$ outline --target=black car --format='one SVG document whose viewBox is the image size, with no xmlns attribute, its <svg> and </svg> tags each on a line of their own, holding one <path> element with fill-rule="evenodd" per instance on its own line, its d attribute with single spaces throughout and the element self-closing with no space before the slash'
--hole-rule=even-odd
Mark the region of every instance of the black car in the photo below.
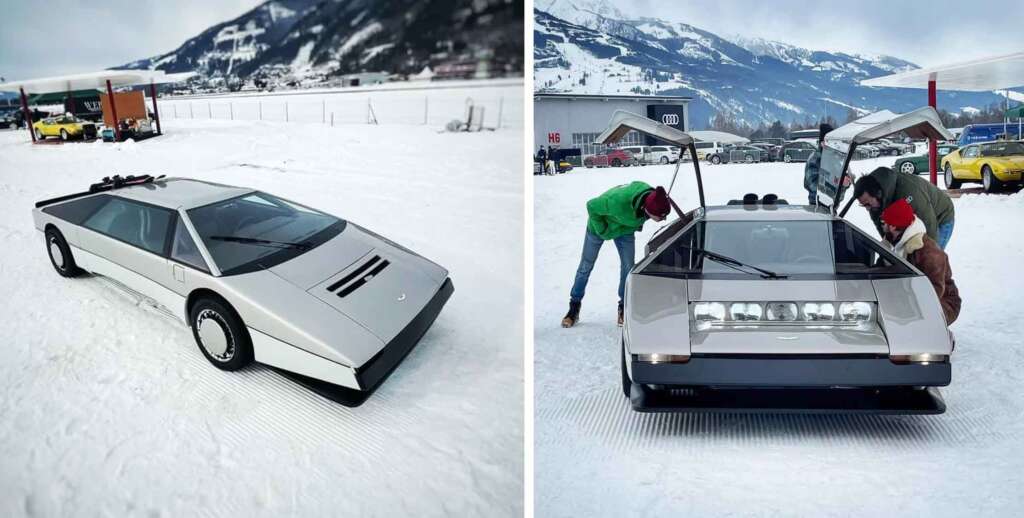
<svg viewBox="0 0 1024 518">
<path fill-rule="evenodd" d="M 767 161 L 767 155 L 765 151 L 757 147 L 749 145 L 730 145 L 724 147 L 722 151 L 707 155 L 707 160 L 712 164 L 744 162 L 751 163 Z"/>
<path fill-rule="evenodd" d="M 792 141 L 784 144 L 781 150 L 782 158 L 784 162 L 794 162 L 807 161 L 817 148 L 814 144 L 806 141 Z"/>
<path fill-rule="evenodd" d="M 15 129 L 24 127 L 24 115 L 20 107 L 13 106 L 9 106 L 7 107 L 0 107 L 0 127 L 5 128 Z"/>
<path fill-rule="evenodd" d="M 772 162 L 780 160 L 781 150 L 781 146 L 775 145 L 765 142 L 753 142 L 749 145 L 755 147 L 763 151 L 763 161 L 767 161 Z"/>
</svg>

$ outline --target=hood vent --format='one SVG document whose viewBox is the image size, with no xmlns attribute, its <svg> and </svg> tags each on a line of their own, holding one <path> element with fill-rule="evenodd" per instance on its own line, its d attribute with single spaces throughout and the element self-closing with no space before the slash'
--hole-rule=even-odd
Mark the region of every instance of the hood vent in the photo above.
<svg viewBox="0 0 1024 518">
<path fill-rule="evenodd" d="M 379 255 L 375 255 L 343 278 L 327 287 L 328 291 L 333 292 L 341 288 L 337 295 L 343 298 L 354 291 L 358 289 L 368 282 L 375 276 L 382 272 L 390 263 L 386 260 L 382 260 Z"/>
</svg>

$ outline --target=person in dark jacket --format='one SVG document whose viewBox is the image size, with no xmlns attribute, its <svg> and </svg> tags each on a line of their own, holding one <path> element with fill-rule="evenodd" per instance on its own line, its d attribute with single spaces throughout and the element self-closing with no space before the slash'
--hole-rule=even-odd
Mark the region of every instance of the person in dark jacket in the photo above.
<svg viewBox="0 0 1024 518">
<path fill-rule="evenodd" d="M 924 224 L 915 215 L 914 209 L 907 201 L 901 198 L 890 205 L 881 213 L 881 218 L 885 237 L 893 246 L 894 252 L 912 264 L 928 277 L 939 299 L 947 324 L 952 324 L 958 317 L 962 302 L 952 276 L 950 264 L 946 254 L 935 241 L 926 235 Z"/>
<path fill-rule="evenodd" d="M 854 196 L 862 207 L 866 208 L 880 235 L 884 236 L 881 220 L 881 211 L 899 199 L 904 199 L 913 207 L 916 217 L 922 220 L 928 236 L 935 241 L 941 249 L 945 249 L 951 237 L 954 224 L 954 206 L 948 195 L 943 191 L 923 178 L 916 175 L 898 174 L 889 168 L 879 167 L 870 173 L 859 178 L 854 185 Z"/>
<path fill-rule="evenodd" d="M 653 188 L 645 182 L 635 181 L 611 189 L 587 202 L 588 219 L 582 254 L 570 295 L 569 311 L 562 320 L 562 327 L 572 327 L 578 322 L 582 299 L 592 270 L 604 241 L 612 240 L 618 250 L 620 261 L 618 324 L 623 324 L 623 301 L 625 280 L 635 261 L 635 232 L 639 231 L 648 218 L 661 222 L 670 212 L 670 203 L 664 187 Z"/>
<path fill-rule="evenodd" d="M 539 146 L 539 148 L 536 157 L 537 162 L 540 164 L 540 170 L 539 174 L 546 174 L 547 160 L 547 153 L 545 150 L 544 146 Z"/>
<path fill-rule="evenodd" d="M 817 187 L 820 169 L 821 149 L 824 141 L 825 135 L 834 129 L 831 125 L 824 123 L 819 126 L 819 134 L 817 148 L 808 159 L 805 164 L 804 179 L 804 187 L 808 192 L 809 205 L 815 205 L 817 197 Z"/>
</svg>

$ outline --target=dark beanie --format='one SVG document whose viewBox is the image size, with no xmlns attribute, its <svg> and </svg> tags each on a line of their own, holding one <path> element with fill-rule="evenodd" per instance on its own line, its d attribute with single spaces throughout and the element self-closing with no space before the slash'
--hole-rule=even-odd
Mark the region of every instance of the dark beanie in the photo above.
<svg viewBox="0 0 1024 518">
<path fill-rule="evenodd" d="M 644 200 L 644 208 L 649 213 L 660 217 L 664 217 L 668 215 L 670 211 L 670 206 L 667 194 L 664 188 L 659 186 L 649 193 Z"/>
</svg>

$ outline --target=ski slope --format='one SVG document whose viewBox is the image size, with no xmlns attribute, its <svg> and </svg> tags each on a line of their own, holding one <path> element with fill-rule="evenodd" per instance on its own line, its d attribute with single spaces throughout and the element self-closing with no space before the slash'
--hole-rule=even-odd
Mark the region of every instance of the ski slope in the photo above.
<svg viewBox="0 0 1024 518">
<path fill-rule="evenodd" d="M 535 480 L 537 517 L 591 516 L 1012 516 L 1024 509 L 1024 387 L 1024 324 L 1017 310 L 1024 285 L 1020 272 L 1024 256 L 1024 195 L 967 195 L 955 200 L 956 226 L 948 251 L 964 308 L 952 328 L 957 338 L 951 386 L 941 389 L 949 410 L 942 416 L 826 416 L 707 414 L 641 414 L 633 412 L 620 390 L 619 331 L 615 323 L 618 257 L 612 245 L 605 245 L 593 272 L 577 328 L 560 328 L 583 240 L 586 218 L 585 201 L 609 188 L 635 179 L 668 186 L 674 166 L 648 166 L 640 168 L 580 169 L 556 177 L 535 177 Z M 792 203 L 804 203 L 803 164 L 704 165 L 702 169 L 708 204 L 723 204 L 748 192 L 778 194 Z M 683 164 L 672 196 L 685 211 L 699 205 L 692 165 Z M 866 212 L 854 204 L 847 217 L 875 236 Z M 856 175 L 895 161 L 891 158 L 852 162 Z M 637 239 L 638 255 L 659 224 L 649 222 Z"/>
<path fill-rule="evenodd" d="M 0 131 L 0 312 L 3 316 L 0 375 L 0 516 L 521 516 L 523 511 L 522 330 L 523 145 L 521 129 L 466 134 L 439 133 L 439 126 L 344 125 L 333 128 L 305 123 L 165 119 L 164 136 L 141 142 L 31 145 L 26 132 Z M 134 304 L 99 278 L 65 279 L 56 275 L 47 259 L 42 235 L 33 228 L 31 213 L 34 201 L 85 189 L 90 183 L 110 174 L 148 173 L 190 177 L 257 188 L 339 215 L 405 245 L 448 268 L 456 290 L 430 331 L 378 391 L 360 408 L 346 408 L 318 396 L 259 364 L 234 373 L 214 369 L 200 353 L 188 328 Z"/>
</svg>

